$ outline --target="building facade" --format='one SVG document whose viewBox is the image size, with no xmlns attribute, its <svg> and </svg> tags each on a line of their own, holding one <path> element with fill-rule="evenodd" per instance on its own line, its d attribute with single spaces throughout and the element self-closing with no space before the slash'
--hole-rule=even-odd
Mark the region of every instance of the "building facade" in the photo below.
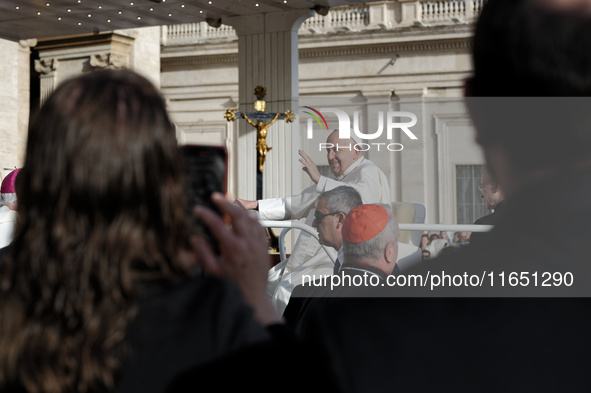
<svg viewBox="0 0 591 393">
<path fill-rule="evenodd" d="M 302 106 L 317 108 L 340 107 L 350 116 L 352 126 L 355 113 L 359 115 L 359 129 L 366 134 L 378 131 L 381 116 L 384 129 L 382 135 L 364 152 L 365 156 L 378 164 L 388 176 L 394 200 L 425 204 L 426 222 L 451 224 L 472 222 L 484 213 L 478 188 L 483 155 L 474 141 L 473 128 L 462 101 L 464 79 L 471 73 L 470 50 L 474 22 L 484 1 L 386 1 L 331 9 L 326 16 L 317 14 L 305 20 L 299 28 L 299 108 L 291 109 L 299 115 L 297 135 L 286 136 L 281 129 L 270 128 L 268 145 L 280 147 L 270 151 L 264 168 L 265 197 L 282 196 L 281 187 L 276 186 L 281 180 L 290 182 L 294 194 L 311 184 L 297 162 L 297 149 L 307 151 L 319 166 L 326 166 L 326 153 L 319 148 L 328 133 L 318 128 L 309 140 L 307 130 L 311 118 L 302 112 Z M 227 122 L 222 116 L 226 109 L 237 109 L 239 105 L 238 39 L 233 28 L 224 25 L 216 29 L 203 22 L 163 27 L 161 86 L 168 100 L 169 108 L 179 127 L 179 138 L 182 143 L 206 143 L 226 145 L 232 156 L 230 193 L 240 198 L 253 199 L 252 193 L 241 193 L 240 181 L 252 181 L 236 175 L 243 163 L 237 151 L 255 148 L 242 143 L 237 137 L 237 127 L 251 128 L 243 121 Z M 412 127 L 418 140 L 410 140 L 399 130 L 394 131 L 391 139 L 387 139 L 385 115 L 390 112 L 409 112 L 416 115 L 417 123 Z M 291 179 L 280 179 L 280 167 L 292 165 Z M 337 118 L 324 112 L 329 129 L 339 128 Z M 403 146 L 402 151 L 393 152 L 384 148 L 393 142 Z M 292 145 L 285 148 L 283 138 L 291 138 Z M 276 86 L 264 86 L 272 93 Z M 254 51 L 249 56 L 262 56 Z"/>
<path fill-rule="evenodd" d="M 349 117 L 351 127 L 365 134 L 382 134 L 373 139 L 362 140 L 363 154 L 381 167 L 388 177 L 395 201 L 419 203 L 426 207 L 426 223 L 471 223 L 484 212 L 477 187 L 484 158 L 474 139 L 473 127 L 462 101 L 463 82 L 471 73 L 470 49 L 474 23 L 484 0 L 446 0 L 436 1 L 396 0 L 317 10 L 312 16 L 294 24 L 297 31 L 296 81 L 300 91 L 285 105 L 296 114 L 296 123 L 287 127 L 282 120 L 269 127 L 267 142 L 271 147 L 263 170 L 263 197 L 274 197 L 296 192 L 311 184 L 298 161 L 298 148 L 308 152 L 323 172 L 327 170 L 326 153 L 321 146 L 330 130 L 343 126 L 335 113 L 324 109 L 337 108 Z M 240 46 L 241 37 L 232 26 L 222 25 L 215 28 L 202 21 L 198 23 L 115 31 L 83 36 L 37 40 L 17 43 L 0 40 L 0 48 L 6 55 L 0 79 L 4 87 L 0 95 L 2 112 L 0 162 L 4 175 L 10 168 L 22 164 L 28 116 L 64 78 L 97 69 L 129 67 L 140 71 L 161 87 L 177 129 L 179 142 L 224 145 L 228 150 L 230 159 L 229 192 L 236 197 L 254 200 L 253 175 L 254 128 L 241 119 L 227 121 L 223 116 L 227 109 L 254 110 L 249 106 L 256 98 L 246 103 L 240 97 L 241 62 L 246 61 L 257 69 L 249 77 L 251 86 L 259 85 L 256 74 L 264 75 L 268 100 L 281 95 L 288 86 L 270 64 L 279 64 L 289 58 L 282 48 L 291 48 L 285 35 L 266 34 L 263 39 L 273 41 L 267 46 L 254 42 L 247 46 Z M 410 113 L 417 119 L 410 130 L 417 139 L 411 139 L 405 129 L 391 125 L 409 120 L 398 115 Z M 323 114 L 327 124 L 317 123 L 304 107 L 314 108 Z M 268 110 L 280 111 L 274 103 Z"/>
</svg>

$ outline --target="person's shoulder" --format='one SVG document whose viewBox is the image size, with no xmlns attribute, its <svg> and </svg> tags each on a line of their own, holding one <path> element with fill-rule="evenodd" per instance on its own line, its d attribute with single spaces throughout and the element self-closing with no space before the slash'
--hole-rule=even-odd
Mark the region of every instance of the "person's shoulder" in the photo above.
<svg viewBox="0 0 591 393">
<path fill-rule="evenodd" d="M 487 224 L 488 217 L 491 215 L 489 214 L 490 215 L 486 215 L 479 218 L 474 221 L 474 225 L 483 225 Z"/>
<path fill-rule="evenodd" d="M 140 309 L 145 317 L 149 319 L 156 316 L 165 317 L 171 320 L 181 319 L 189 321 L 193 319 L 197 320 L 204 315 L 217 315 L 219 310 L 233 311 L 240 314 L 249 313 L 250 309 L 243 300 L 239 290 L 234 284 L 224 279 L 209 276 L 193 275 L 175 283 L 157 286 L 140 298 Z"/>
<path fill-rule="evenodd" d="M 379 167 L 374 163 L 370 160 L 364 157 L 362 157 L 358 167 L 361 168 L 368 169 L 366 168 L 371 168 L 378 169 L 379 171 Z"/>
<path fill-rule="evenodd" d="M 307 282 L 303 284 L 298 285 L 293 289 L 291 297 L 308 297 L 318 295 L 320 295 L 325 289 L 327 279 L 317 279 L 311 282 Z"/>
<path fill-rule="evenodd" d="M 240 344 L 264 339 L 268 336 L 263 327 L 255 320 L 253 310 L 244 300 L 238 288 L 227 280 L 214 277 L 195 275 L 173 285 L 160 286 L 140 298 L 138 315 L 133 324 L 133 335 L 138 343 L 152 342 L 162 340 L 177 343 L 186 342 L 192 345 L 200 342 L 198 338 L 194 340 L 189 337 L 215 333 L 216 339 L 204 345 L 204 358 L 208 352 L 215 353 L 221 348 L 233 348 Z M 216 348 L 216 341 L 221 346 Z"/>
<path fill-rule="evenodd" d="M 306 303 L 304 299 L 328 297 L 332 295 L 332 291 L 334 284 L 334 282 L 331 275 L 326 275 L 314 281 L 306 281 L 305 283 L 295 286 L 290 296 L 288 307 L 290 303 Z"/>
<path fill-rule="evenodd" d="M 383 175 L 385 176 L 382 170 L 374 163 L 370 160 L 366 158 L 363 158 L 363 161 L 353 170 L 356 170 L 363 174 L 369 174 L 369 173 L 377 175 Z"/>
<path fill-rule="evenodd" d="M 497 222 L 498 215 L 494 212 L 479 218 L 473 223 L 476 225 L 492 225 Z"/>
</svg>

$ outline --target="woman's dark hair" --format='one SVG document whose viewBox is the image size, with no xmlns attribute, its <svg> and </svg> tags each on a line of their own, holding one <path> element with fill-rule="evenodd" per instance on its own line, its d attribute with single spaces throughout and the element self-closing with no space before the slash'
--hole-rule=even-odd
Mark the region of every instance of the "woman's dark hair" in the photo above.
<svg viewBox="0 0 591 393">
<path fill-rule="evenodd" d="M 25 162 L 17 183 L 19 217 L 13 241 L 0 267 L 0 387 L 18 383 L 30 392 L 83 392 L 107 390 L 113 386 L 116 373 L 120 366 L 126 332 L 135 315 L 137 293 L 155 283 L 172 283 L 186 275 L 186 270 L 175 260 L 178 253 L 188 243 L 183 170 L 179 161 L 174 127 L 168 117 L 163 99 L 155 87 L 145 78 L 131 71 L 98 71 L 62 82 L 30 123 Z"/>
</svg>

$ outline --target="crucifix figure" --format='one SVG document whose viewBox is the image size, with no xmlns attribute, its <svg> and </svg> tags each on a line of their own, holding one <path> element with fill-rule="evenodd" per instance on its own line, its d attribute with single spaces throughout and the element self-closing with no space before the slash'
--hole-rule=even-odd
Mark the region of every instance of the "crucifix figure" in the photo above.
<svg viewBox="0 0 591 393">
<path fill-rule="evenodd" d="M 267 145 L 266 141 L 267 131 L 268 127 L 274 123 L 278 118 L 282 114 L 277 113 L 273 119 L 267 124 L 260 120 L 256 123 L 251 120 L 245 113 L 241 113 L 241 117 L 245 119 L 246 121 L 257 129 L 257 141 L 256 148 L 257 146 L 258 168 L 258 172 L 263 173 L 263 167 L 266 157 L 267 152 L 273 148 Z"/>
<path fill-rule="evenodd" d="M 266 93 L 266 88 L 260 86 L 256 86 L 254 93 L 257 98 L 254 105 L 255 111 L 245 113 L 230 109 L 224 114 L 224 118 L 228 121 L 235 121 L 238 114 L 257 130 L 257 140 L 256 144 L 257 154 L 257 199 L 262 199 L 262 173 L 267 154 L 272 148 L 267 145 L 266 140 L 268 129 L 276 120 L 283 119 L 287 124 L 295 120 L 295 114 L 289 110 L 282 114 L 265 112 L 266 104 L 264 100 Z"/>
</svg>

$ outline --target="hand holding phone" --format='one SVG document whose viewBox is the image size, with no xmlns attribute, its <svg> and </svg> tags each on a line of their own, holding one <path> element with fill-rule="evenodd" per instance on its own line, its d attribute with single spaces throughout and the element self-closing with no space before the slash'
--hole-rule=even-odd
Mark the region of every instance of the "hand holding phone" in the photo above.
<svg viewBox="0 0 591 393">
<path fill-rule="evenodd" d="M 189 210 L 193 230 L 209 242 L 215 252 L 219 252 L 217 242 L 206 227 L 195 216 L 193 212 L 194 207 L 198 205 L 206 207 L 221 215 L 221 213 L 217 205 L 212 202 L 211 195 L 214 192 L 219 192 L 225 195 L 227 191 L 227 152 L 224 147 L 214 146 L 192 145 L 185 145 L 180 148 L 186 168 L 187 178 L 187 194 Z"/>
</svg>

